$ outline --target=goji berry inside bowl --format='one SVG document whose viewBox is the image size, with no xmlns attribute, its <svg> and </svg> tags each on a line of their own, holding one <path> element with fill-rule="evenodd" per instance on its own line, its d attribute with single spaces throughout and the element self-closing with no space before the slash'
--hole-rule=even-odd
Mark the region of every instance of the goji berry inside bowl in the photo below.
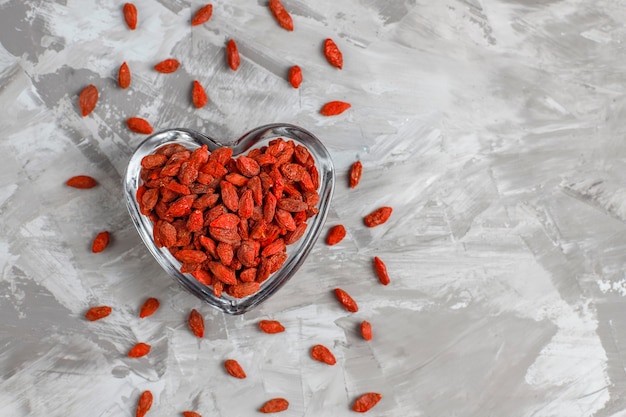
<svg viewBox="0 0 626 417">
<path fill-rule="evenodd" d="M 256 128 L 233 142 L 221 142 L 190 129 L 170 129 L 153 134 L 138 146 L 128 164 L 124 181 L 125 198 L 132 221 L 146 246 L 164 270 L 189 292 L 210 305 L 228 314 L 242 314 L 258 305 L 275 293 L 293 276 L 306 259 L 322 230 L 334 189 L 335 175 L 330 154 L 318 138 L 302 128 L 287 124 L 271 124 Z"/>
</svg>

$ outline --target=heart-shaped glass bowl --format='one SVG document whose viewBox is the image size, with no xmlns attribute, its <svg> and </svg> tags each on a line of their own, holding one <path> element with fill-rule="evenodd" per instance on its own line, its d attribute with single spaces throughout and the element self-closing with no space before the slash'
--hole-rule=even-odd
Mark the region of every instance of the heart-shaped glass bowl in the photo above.
<svg viewBox="0 0 626 417">
<path fill-rule="evenodd" d="M 187 129 L 169 129 L 151 135 L 138 146 L 128 163 L 124 180 L 124 189 L 127 206 L 132 220 L 145 245 L 164 270 L 189 292 L 210 305 L 228 314 L 242 314 L 258 305 L 275 293 L 293 276 L 305 260 L 319 236 L 324 225 L 334 188 L 335 174 L 330 154 L 318 138 L 309 132 L 295 125 L 283 124 L 270 124 L 252 130 L 233 143 L 223 143 L 197 132 Z M 258 292 L 243 298 L 234 298 L 225 293 L 219 298 L 214 295 L 212 288 L 202 284 L 189 274 L 180 273 L 181 263 L 173 256 L 167 248 L 158 248 L 153 239 L 153 225 L 151 219 L 141 214 L 136 199 L 137 191 L 142 182 L 140 178 L 142 157 L 152 154 L 163 145 L 174 143 L 180 144 L 191 150 L 206 144 L 210 152 L 221 147 L 230 147 L 233 151 L 233 157 L 244 154 L 255 148 L 263 146 L 275 138 L 291 140 L 306 147 L 313 157 L 319 173 L 319 194 L 318 213 L 309 219 L 306 233 L 296 242 L 287 246 L 288 258 L 280 269 L 263 282 Z"/>
</svg>

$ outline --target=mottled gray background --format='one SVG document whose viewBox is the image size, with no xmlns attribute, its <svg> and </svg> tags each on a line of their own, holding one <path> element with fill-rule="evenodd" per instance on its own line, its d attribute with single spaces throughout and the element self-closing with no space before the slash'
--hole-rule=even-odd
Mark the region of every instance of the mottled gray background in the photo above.
<svg viewBox="0 0 626 417">
<path fill-rule="evenodd" d="M 0 415 L 13 416 L 133 416 L 139 392 L 149 388 L 156 396 L 150 416 L 174 416 L 189 408 L 207 416 L 250 416 L 268 397 L 283 396 L 292 403 L 285 416 L 351 416 L 351 402 L 364 391 L 378 391 L 384 396 L 370 416 L 565 416 L 626 417 L 626 275 L 626 166 L 625 162 L 626 5 L 625 1 L 403 0 L 283 0 L 295 21 L 294 33 L 279 28 L 263 1 L 215 1 L 211 22 L 191 29 L 189 19 L 202 1 L 136 0 L 140 23 L 133 33 L 123 24 L 120 0 L 0 0 L 0 336 Z M 144 137 L 128 131 L 123 120 L 133 115 L 148 118 L 155 128 L 190 127 L 227 141 L 259 125 L 274 122 L 295 123 L 315 133 L 329 147 L 339 176 L 328 225 L 343 223 L 349 232 L 343 243 L 329 248 L 320 240 L 302 269 L 276 296 L 246 316 L 225 316 L 182 291 L 159 267 L 135 233 L 122 200 L 121 177 L 132 151 Z M 102 97 L 90 117 L 79 116 L 77 94 L 90 82 L 98 86 Z M 345 55 L 343 71 L 330 67 L 320 52 L 325 37 L 333 37 Z M 394 206 L 393 218 L 382 227 L 366 229 L 361 216 L 380 205 Z M 207 335 L 201 342 L 188 332 L 184 319 L 192 307 L 200 310 L 207 320 Z M 308 351 L 317 342 L 333 349 L 339 362 L 332 368 L 310 360 Z M 226 68 L 223 47 L 229 37 L 238 41 L 243 64 L 236 73 Z M 361 311 L 352 315 L 339 308 L 331 292 L 340 285 L 358 300 Z M 188 99 L 193 78 L 205 84 L 211 103 L 198 111 Z M 65 188 L 64 181 L 75 174 L 92 174 L 101 184 L 90 191 Z M 340 117 L 324 118 L 317 111 L 328 100 L 350 101 L 353 107 Z M 386 262 L 393 282 L 386 288 L 377 283 L 370 262 L 375 254 Z M 163 306 L 152 318 L 139 321 L 136 310 L 147 296 L 159 297 Z M 105 320 L 89 323 L 82 318 L 89 305 L 110 304 L 115 312 Z M 364 163 L 363 181 L 355 191 L 346 187 L 346 171 L 356 158 Z M 220 364 L 228 357 L 237 358 L 249 374 L 245 381 L 227 377 Z M 112 231 L 112 244 L 103 254 L 90 253 L 91 238 L 103 228 Z M 280 319 L 289 330 L 273 337 L 255 329 L 260 318 Z M 134 78 L 129 91 L 116 87 L 116 70 L 124 60 L 130 65 Z M 183 64 L 175 74 L 157 74 L 151 66 L 173 55 Z M 151 355 L 130 361 L 124 354 L 138 340 L 153 344 Z M 297 91 L 284 80 L 293 63 L 302 66 L 305 80 Z M 364 318 L 373 323 L 374 341 L 361 341 L 355 327 Z"/>
</svg>

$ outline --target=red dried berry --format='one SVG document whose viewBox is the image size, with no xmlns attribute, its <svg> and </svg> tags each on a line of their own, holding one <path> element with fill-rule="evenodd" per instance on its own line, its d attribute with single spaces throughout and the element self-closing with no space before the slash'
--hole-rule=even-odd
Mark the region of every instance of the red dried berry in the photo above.
<svg viewBox="0 0 626 417">
<path fill-rule="evenodd" d="M 269 7 L 278 24 L 284 29 L 289 31 L 293 31 L 294 27 L 292 18 L 290 14 L 286 11 L 280 0 L 269 0 Z"/>
<path fill-rule="evenodd" d="M 193 334 L 198 338 L 202 338 L 204 335 L 204 320 L 201 314 L 196 310 L 192 309 L 188 318 L 188 325 Z"/>
<path fill-rule="evenodd" d="M 372 328 L 370 322 L 369 322 L 365 320 L 361 322 L 360 327 L 360 332 L 363 338 L 364 339 L 368 341 L 372 340 Z"/>
<path fill-rule="evenodd" d="M 200 25 L 207 22 L 212 16 L 213 7 L 211 4 L 207 4 L 196 11 L 191 21 L 191 25 L 194 26 Z"/>
<path fill-rule="evenodd" d="M 362 163 L 359 161 L 355 161 L 351 167 L 349 177 L 349 186 L 350 188 L 354 188 L 359 184 L 362 174 Z"/>
<path fill-rule="evenodd" d="M 295 65 L 290 68 L 288 75 L 288 79 L 293 88 L 299 88 L 303 78 L 302 75 L 302 71 L 300 67 L 296 65 Z"/>
<path fill-rule="evenodd" d="M 196 80 L 194 80 L 192 90 L 192 102 L 196 108 L 202 108 L 207 104 L 208 100 L 207 94 L 201 84 Z"/>
<path fill-rule="evenodd" d="M 342 225 L 334 225 L 330 230 L 327 237 L 326 242 L 329 246 L 331 246 L 341 242 L 346 235 L 346 230 L 344 226 Z"/>
<path fill-rule="evenodd" d="M 143 304 L 140 309 L 139 317 L 142 318 L 148 317 L 154 314 L 159 307 L 160 306 L 160 302 L 155 298 L 152 297 L 147 299 L 146 300 Z"/>
<path fill-rule="evenodd" d="M 224 362 L 225 371 L 226 370 L 228 374 L 236 378 L 242 379 L 246 379 L 246 374 L 242 367 L 241 366 L 236 360 L 232 359 L 229 359 Z"/>
<path fill-rule="evenodd" d="M 126 120 L 127 125 L 130 130 L 136 133 L 145 134 L 151 134 L 154 130 L 148 121 L 142 118 L 136 117 L 131 117 Z"/>
<path fill-rule="evenodd" d="M 158 63 L 154 66 L 154 68 L 157 72 L 164 73 L 172 73 L 176 71 L 179 67 L 180 66 L 180 62 L 178 60 L 171 58 L 162 61 Z"/>
<path fill-rule="evenodd" d="M 331 39 L 327 38 L 324 43 L 323 51 L 326 58 L 329 64 L 341 70 L 343 66 L 343 57 L 342 53 L 339 49 L 335 42 Z"/>
<path fill-rule="evenodd" d="M 232 38 L 227 42 L 226 49 L 226 54 L 227 62 L 229 66 L 233 71 L 237 70 L 240 64 L 240 58 L 236 42 Z"/>
<path fill-rule="evenodd" d="M 363 413 L 368 411 L 371 409 L 381 400 L 382 396 L 380 393 L 369 392 L 362 395 L 357 399 L 353 405 L 352 410 L 356 412 L 360 412 Z"/>
<path fill-rule="evenodd" d="M 93 188 L 97 185 L 97 181 L 93 177 L 85 175 L 80 175 L 69 178 L 66 182 L 66 185 L 74 188 L 85 189 Z"/>
<path fill-rule="evenodd" d="M 315 360 L 325 363 L 332 366 L 336 364 L 336 358 L 328 348 L 323 345 L 319 344 L 312 347 L 311 352 L 311 357 Z"/>
<path fill-rule="evenodd" d="M 125 89 L 129 87 L 131 82 L 131 75 L 130 70 L 126 62 L 123 62 L 120 67 L 118 73 L 118 83 L 119 87 Z"/>
<path fill-rule="evenodd" d="M 99 233 L 98 233 L 94 239 L 92 243 L 92 251 L 93 253 L 97 253 L 101 252 L 108 246 L 110 239 L 110 233 L 107 231 L 103 231 Z"/>
<path fill-rule="evenodd" d="M 337 299 L 346 310 L 350 312 L 358 312 L 358 305 L 347 292 L 337 287 L 334 291 Z"/>
<path fill-rule="evenodd" d="M 123 7 L 123 13 L 125 21 L 130 30 L 135 30 L 137 23 L 137 9 L 135 5 L 131 3 L 125 3 Z"/>
<path fill-rule="evenodd" d="M 392 212 L 392 208 L 385 206 L 377 209 L 364 217 L 364 222 L 367 227 L 374 227 L 384 223 L 388 220 Z"/>
<path fill-rule="evenodd" d="M 99 95 L 98 89 L 95 85 L 91 84 L 82 90 L 79 96 L 79 107 L 81 111 L 82 116 L 85 117 L 89 115 L 95 108 L 98 101 Z"/>
<path fill-rule="evenodd" d="M 141 342 L 135 345 L 130 349 L 128 353 L 128 357 L 135 358 L 143 357 L 149 353 L 151 349 L 151 346 L 145 343 Z"/>
<path fill-rule="evenodd" d="M 324 106 L 320 109 L 320 113 L 325 116 L 333 116 L 338 115 L 342 113 L 351 107 L 351 104 L 346 102 L 340 101 L 332 101 L 322 105 Z"/>
<path fill-rule="evenodd" d="M 289 406 L 289 402 L 283 398 L 274 398 L 264 403 L 264 404 L 259 410 L 260 412 L 265 413 L 270 413 L 281 412 L 287 410 Z"/>
<path fill-rule="evenodd" d="M 278 321 L 274 320 L 262 320 L 258 323 L 259 329 L 265 333 L 272 334 L 283 332 L 285 331 L 285 327 Z"/>
<path fill-rule="evenodd" d="M 151 391 L 147 390 L 141 394 L 137 404 L 136 413 L 136 417 L 144 417 L 151 407 L 152 406 L 153 398 Z"/>
<path fill-rule="evenodd" d="M 112 310 L 111 306 L 97 306 L 95 307 L 90 307 L 85 314 L 85 318 L 90 321 L 94 321 L 99 320 L 106 317 L 111 314 Z"/>
</svg>

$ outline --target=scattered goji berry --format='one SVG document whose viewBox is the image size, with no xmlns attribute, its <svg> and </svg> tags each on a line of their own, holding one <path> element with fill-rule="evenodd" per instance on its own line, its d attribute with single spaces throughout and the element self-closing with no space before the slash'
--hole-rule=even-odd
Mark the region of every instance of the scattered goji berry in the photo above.
<svg viewBox="0 0 626 417">
<path fill-rule="evenodd" d="M 192 309 L 188 318 L 188 325 L 193 334 L 198 338 L 202 338 L 204 335 L 204 319 L 200 313 L 196 309 Z"/>
<path fill-rule="evenodd" d="M 130 30 L 135 30 L 137 23 L 137 10 L 136 6 L 132 3 L 125 3 L 123 7 L 123 13 L 125 21 Z"/>
<path fill-rule="evenodd" d="M 388 220 L 392 212 L 392 208 L 385 206 L 377 209 L 372 212 L 364 217 L 364 222 L 367 227 L 374 227 L 384 223 Z"/>
<path fill-rule="evenodd" d="M 326 243 L 330 246 L 337 244 L 337 243 L 341 242 L 346 235 L 346 230 L 344 226 L 342 225 L 335 225 L 330 229 L 328 234 L 327 236 Z"/>
<path fill-rule="evenodd" d="M 111 314 L 112 310 L 111 306 L 97 306 L 89 308 L 85 314 L 85 318 L 90 321 L 94 321 L 99 320 L 106 317 Z"/>
<path fill-rule="evenodd" d="M 321 109 L 320 108 L 320 113 L 325 116 L 331 116 L 338 115 L 344 112 L 351 107 L 351 104 L 346 102 L 340 101 L 332 101 L 323 105 Z"/>
<path fill-rule="evenodd" d="M 237 70 L 240 64 L 240 58 L 236 42 L 232 38 L 227 42 L 226 49 L 226 54 L 227 62 L 229 66 L 233 71 Z"/>
<path fill-rule="evenodd" d="M 93 253 L 97 253 L 101 252 L 108 246 L 110 239 L 110 233 L 107 231 L 103 231 L 99 233 L 98 233 L 94 239 L 92 243 L 92 251 Z"/>
<path fill-rule="evenodd" d="M 155 313 L 158 308 L 159 308 L 160 304 L 160 302 L 155 298 L 151 297 L 147 299 L 146 299 L 140 309 L 139 317 L 142 318 L 148 317 Z"/>
<path fill-rule="evenodd" d="M 368 411 L 371 409 L 381 400 L 382 396 L 381 394 L 373 392 L 369 392 L 364 394 L 357 398 L 352 408 L 353 411 L 363 413 Z"/>
<path fill-rule="evenodd" d="M 360 327 L 360 331 L 363 338 L 364 339 L 368 341 L 372 340 L 372 330 L 371 323 L 365 320 L 361 322 Z"/>
<path fill-rule="evenodd" d="M 342 53 L 336 44 L 331 38 L 327 38 L 324 43 L 323 51 L 326 58 L 329 64 L 341 70 L 343 66 L 343 57 Z"/>
<path fill-rule="evenodd" d="M 265 413 L 270 413 L 281 412 L 287 410 L 289 406 L 289 402 L 283 398 L 273 398 L 264 403 L 264 404 L 259 410 L 260 412 Z"/>
<path fill-rule="evenodd" d="M 290 15 L 285 9 L 280 0 L 269 0 L 269 7 L 276 20 L 280 26 L 286 30 L 291 31 L 294 29 L 292 17 Z"/>
<path fill-rule="evenodd" d="M 125 89 L 129 87 L 131 82 L 131 75 L 129 67 L 126 62 L 123 62 L 120 67 L 118 73 L 118 83 L 119 87 Z"/>
<path fill-rule="evenodd" d="M 207 94 L 201 84 L 196 80 L 194 80 L 192 90 L 192 102 L 196 108 L 202 108 L 207 104 L 208 100 Z"/>
<path fill-rule="evenodd" d="M 262 320 L 258 323 L 259 329 L 265 333 L 272 334 L 283 332 L 285 331 L 285 327 L 278 321 L 274 320 Z"/>
<path fill-rule="evenodd" d="M 362 163 L 359 161 L 355 161 L 351 167 L 349 177 L 349 186 L 350 188 L 354 188 L 359 184 L 362 174 Z"/>
<path fill-rule="evenodd" d="M 300 67 L 296 65 L 295 65 L 290 68 L 288 75 L 288 79 L 293 88 L 299 88 L 303 78 L 302 77 L 302 71 Z"/>
<path fill-rule="evenodd" d="M 151 346 L 145 343 L 141 342 L 135 345 L 130 349 L 128 353 L 128 357 L 135 358 L 143 357 L 149 353 L 151 349 Z"/>
<path fill-rule="evenodd" d="M 350 295 L 345 291 L 336 287 L 334 291 L 337 299 L 346 310 L 350 312 L 358 312 L 358 305 Z"/>
<path fill-rule="evenodd" d="M 96 86 L 92 84 L 90 84 L 83 89 L 79 95 L 79 107 L 81 111 L 82 116 L 85 117 L 89 115 L 95 108 L 98 101 L 99 96 L 99 92 Z"/>
<path fill-rule="evenodd" d="M 224 362 L 225 371 L 226 370 L 228 374 L 236 378 L 242 379 L 246 379 L 246 374 L 242 367 L 241 366 L 236 360 L 232 359 L 229 359 Z"/>
<path fill-rule="evenodd" d="M 386 266 L 382 260 L 379 257 L 375 256 L 374 259 L 374 268 L 376 273 L 379 280 L 382 285 L 387 285 L 390 283 L 390 279 L 387 270 Z"/>
<path fill-rule="evenodd" d="M 147 390 L 143 391 L 139 398 L 136 410 L 136 417 L 144 417 L 151 407 L 152 406 L 153 398 L 151 391 Z"/>
<path fill-rule="evenodd" d="M 200 25 L 207 22 L 212 16 L 213 7 L 211 4 L 207 4 L 196 11 L 191 21 L 191 25 L 194 26 Z"/>
<path fill-rule="evenodd" d="M 329 365 L 336 365 L 336 359 L 332 352 L 328 348 L 321 344 L 317 344 L 311 348 L 311 357 L 315 360 L 325 363 Z"/>
<path fill-rule="evenodd" d="M 142 118 L 136 117 L 131 117 L 126 120 L 127 125 L 130 130 L 136 133 L 147 134 L 151 134 L 154 130 L 148 121 Z"/>
<path fill-rule="evenodd" d="M 93 177 L 85 175 L 78 175 L 72 177 L 66 181 L 66 185 L 74 188 L 85 189 L 93 188 L 97 185 L 97 181 Z"/>
<path fill-rule="evenodd" d="M 177 60 L 173 58 L 169 58 L 162 61 L 156 64 L 155 64 L 154 68 L 157 72 L 162 73 L 172 73 L 176 71 L 179 67 L 181 63 Z"/>
<path fill-rule="evenodd" d="M 202 417 L 199 413 L 192 411 L 184 411 L 183 413 L 182 411 L 183 417 Z"/>
</svg>

